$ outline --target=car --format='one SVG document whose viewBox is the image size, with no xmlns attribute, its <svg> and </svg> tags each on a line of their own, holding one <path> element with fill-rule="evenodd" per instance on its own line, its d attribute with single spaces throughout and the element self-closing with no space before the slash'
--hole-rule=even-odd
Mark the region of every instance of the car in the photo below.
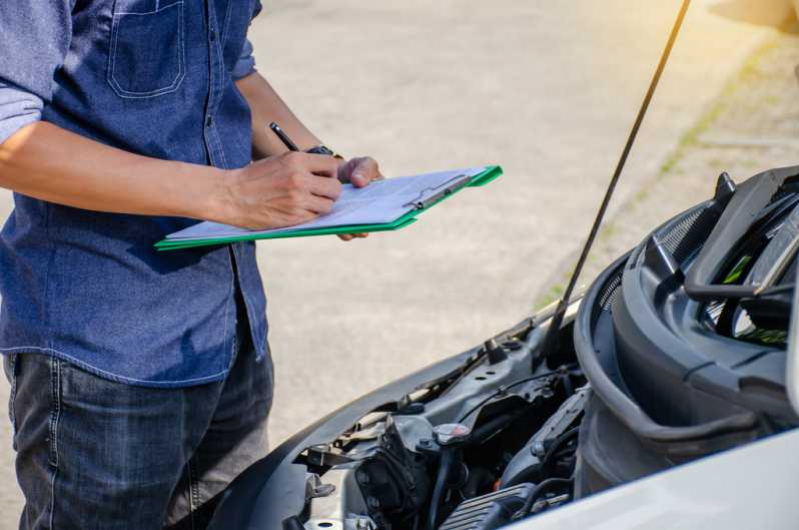
<svg viewBox="0 0 799 530">
<path fill-rule="evenodd" d="M 354 402 L 300 432 L 242 474 L 228 488 L 210 526 L 215 529 L 244 528 L 272 530 L 491 530 L 520 520 L 530 528 L 638 528 L 642 520 L 651 528 L 709 528 L 725 522 L 761 520 L 757 528 L 791 528 L 799 517 L 799 507 L 787 497 L 795 491 L 798 464 L 793 452 L 799 439 L 799 315 L 791 323 L 799 247 L 799 166 L 768 170 L 736 185 L 725 173 L 716 180 L 714 196 L 664 223 L 597 277 L 587 291 L 562 307 L 544 310 L 474 348 L 390 384 Z"/>
</svg>

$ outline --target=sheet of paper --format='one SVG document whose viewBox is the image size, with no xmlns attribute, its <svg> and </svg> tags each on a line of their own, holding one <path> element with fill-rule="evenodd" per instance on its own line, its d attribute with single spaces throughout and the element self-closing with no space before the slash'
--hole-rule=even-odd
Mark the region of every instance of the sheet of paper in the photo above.
<svg viewBox="0 0 799 530">
<path fill-rule="evenodd" d="M 460 181 L 477 175 L 484 171 L 485 167 L 479 167 L 395 178 L 374 182 L 364 188 L 358 189 L 350 185 L 344 185 L 341 196 L 335 203 L 331 212 L 310 222 L 292 227 L 262 231 L 253 231 L 211 222 L 203 222 L 167 236 L 168 240 L 188 240 L 239 237 L 248 235 L 355 225 L 391 223 L 414 208 L 414 203 Z"/>
</svg>

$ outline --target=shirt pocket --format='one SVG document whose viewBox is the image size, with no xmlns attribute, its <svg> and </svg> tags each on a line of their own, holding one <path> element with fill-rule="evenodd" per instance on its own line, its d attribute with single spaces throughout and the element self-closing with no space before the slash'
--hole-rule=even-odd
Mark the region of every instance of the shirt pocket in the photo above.
<svg viewBox="0 0 799 530">
<path fill-rule="evenodd" d="M 111 40 L 107 78 L 111 87 L 118 96 L 125 98 L 146 98 L 158 96 L 176 91 L 180 86 L 185 76 L 184 2 L 180 1 L 165 5 L 165 1 L 148 2 L 154 10 L 138 12 L 133 10 L 138 2 L 128 0 L 116 3 L 112 21 Z"/>
</svg>

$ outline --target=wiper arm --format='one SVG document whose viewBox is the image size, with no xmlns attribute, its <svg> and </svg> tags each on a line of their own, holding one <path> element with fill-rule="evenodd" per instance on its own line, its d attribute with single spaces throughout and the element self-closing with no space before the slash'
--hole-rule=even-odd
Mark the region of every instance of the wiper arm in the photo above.
<svg viewBox="0 0 799 530">
<path fill-rule="evenodd" d="M 726 284 L 714 284 L 731 252 L 750 229 L 757 219 L 761 210 L 766 207 L 788 179 L 799 174 L 799 167 L 772 170 L 753 177 L 738 187 L 688 273 L 684 284 L 686 292 L 692 299 L 706 302 L 729 298 L 739 299 L 752 297 L 757 294 L 754 285 Z M 765 281 L 771 268 L 769 267 L 762 274 Z"/>
<path fill-rule="evenodd" d="M 777 233 L 761 254 L 757 261 L 754 265 L 750 274 L 745 283 L 751 285 L 756 296 L 763 294 L 773 287 L 786 270 L 799 248 L 799 206 L 796 206 L 784 222 Z"/>
<path fill-rule="evenodd" d="M 783 284 L 768 288 L 759 293 L 758 297 L 764 297 L 779 294 L 790 292 L 794 290 L 797 285 L 794 283 L 790 283 L 788 284 Z"/>
</svg>

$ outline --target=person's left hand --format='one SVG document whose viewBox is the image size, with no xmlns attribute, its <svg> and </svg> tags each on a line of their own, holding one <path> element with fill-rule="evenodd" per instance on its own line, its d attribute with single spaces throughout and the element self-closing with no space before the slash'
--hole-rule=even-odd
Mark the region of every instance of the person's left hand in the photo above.
<svg viewBox="0 0 799 530">
<path fill-rule="evenodd" d="M 346 183 L 350 183 L 357 188 L 361 188 L 366 186 L 371 182 L 375 180 L 380 180 L 384 178 L 380 172 L 378 164 L 372 157 L 358 157 L 341 164 L 338 170 L 338 177 L 341 182 Z M 344 241 L 350 241 L 357 238 L 365 238 L 369 236 L 365 233 L 359 234 L 343 234 L 338 237 Z"/>
</svg>

